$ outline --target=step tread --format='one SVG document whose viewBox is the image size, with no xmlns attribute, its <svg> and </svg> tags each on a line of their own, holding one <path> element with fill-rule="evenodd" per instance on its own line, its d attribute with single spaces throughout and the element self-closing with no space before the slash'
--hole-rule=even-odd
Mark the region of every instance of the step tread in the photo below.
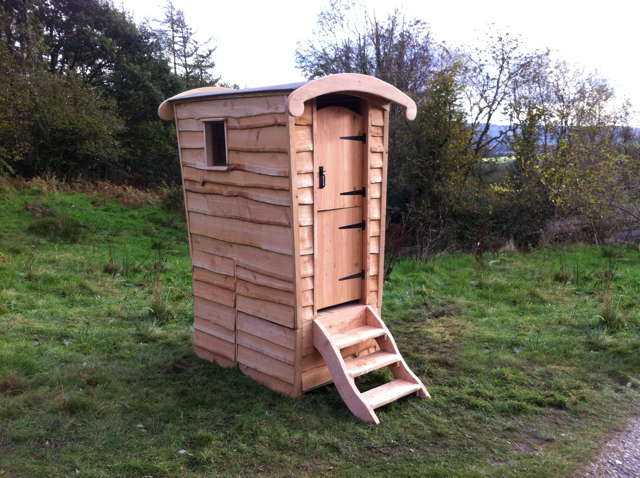
<svg viewBox="0 0 640 478">
<path fill-rule="evenodd" d="M 353 377 L 357 377 L 378 369 L 382 368 L 397 362 L 401 359 L 398 354 L 381 351 L 372 353 L 345 361 L 346 370 L 349 375 Z"/>
<path fill-rule="evenodd" d="M 332 335 L 331 339 L 338 348 L 341 349 L 371 339 L 385 335 L 386 333 L 385 329 L 371 326 L 360 326 L 338 334 Z"/>
<path fill-rule="evenodd" d="M 397 379 L 362 393 L 361 396 L 367 405 L 374 409 L 382 406 L 417 391 L 421 388 L 420 384 L 415 383 L 400 379 Z"/>
</svg>

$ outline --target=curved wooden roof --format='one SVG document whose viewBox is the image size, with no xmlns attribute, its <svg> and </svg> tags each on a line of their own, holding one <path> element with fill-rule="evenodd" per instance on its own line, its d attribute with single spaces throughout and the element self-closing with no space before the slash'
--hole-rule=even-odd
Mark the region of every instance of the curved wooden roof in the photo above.
<svg viewBox="0 0 640 478">
<path fill-rule="evenodd" d="M 405 115 L 407 119 L 412 120 L 416 118 L 417 108 L 415 102 L 408 96 L 392 85 L 380 79 L 366 75 L 350 73 L 344 73 L 326 76 L 306 83 L 295 90 L 288 96 L 288 112 L 293 116 L 302 116 L 304 109 L 304 101 L 323 95 L 333 93 L 347 93 L 351 92 L 364 93 L 382 98 L 405 107 Z"/>
<path fill-rule="evenodd" d="M 173 119 L 173 109 L 171 103 L 184 100 L 205 99 L 211 97 L 238 95 L 248 96 L 273 92 L 282 92 L 291 91 L 288 97 L 287 109 L 290 115 L 299 116 L 303 114 L 305 102 L 319 96 L 334 93 L 361 93 L 379 97 L 405 107 L 405 115 L 407 119 L 412 120 L 416 118 L 417 108 L 415 102 L 408 96 L 392 85 L 372 76 L 352 73 L 340 73 L 305 82 L 246 89 L 233 89 L 218 87 L 207 87 L 188 90 L 163 101 L 158 108 L 158 114 L 161 119 L 169 120 Z"/>
</svg>

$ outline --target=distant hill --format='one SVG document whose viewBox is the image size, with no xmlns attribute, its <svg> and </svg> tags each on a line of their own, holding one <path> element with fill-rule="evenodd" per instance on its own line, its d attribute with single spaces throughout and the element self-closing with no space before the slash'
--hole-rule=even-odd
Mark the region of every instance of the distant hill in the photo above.
<svg viewBox="0 0 640 478">
<path fill-rule="evenodd" d="M 513 150 L 510 147 L 505 141 L 495 144 L 491 152 L 490 157 L 498 157 L 513 156 L 514 154 Z M 496 137 L 500 135 L 500 133 L 508 129 L 507 125 L 491 124 L 489 130 L 489 137 Z M 635 134 L 640 138 L 640 128 L 632 128 Z M 540 140 L 542 143 L 542 136 Z"/>
</svg>

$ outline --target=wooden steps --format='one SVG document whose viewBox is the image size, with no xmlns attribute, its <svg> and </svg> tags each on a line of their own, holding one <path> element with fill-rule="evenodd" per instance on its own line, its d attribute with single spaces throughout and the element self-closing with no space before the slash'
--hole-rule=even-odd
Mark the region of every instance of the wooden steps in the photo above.
<svg viewBox="0 0 640 478">
<path fill-rule="evenodd" d="M 391 353 L 380 351 L 358 357 L 345 361 L 346 369 L 347 373 L 352 377 L 357 377 L 390 365 L 398 362 L 400 358 L 398 355 Z"/>
<path fill-rule="evenodd" d="M 397 379 L 362 393 L 362 399 L 372 408 L 377 408 L 392 402 L 412 393 L 417 391 L 421 388 L 420 384 L 414 383 L 400 379 Z"/>
<path fill-rule="evenodd" d="M 365 422 L 376 423 L 380 422 L 374 410 L 379 407 L 414 393 L 423 398 L 429 398 L 430 395 L 420 380 L 409 368 L 400 354 L 394 339 L 386 326 L 374 309 L 367 305 L 357 304 L 350 304 L 333 308 L 319 313 L 314 323 L 313 332 L 313 343 L 326 362 L 337 390 L 352 413 Z M 360 392 L 355 383 L 354 378 L 388 366 L 396 379 L 365 392 Z M 376 350 L 356 357 L 343 357 L 340 350 L 373 339 L 375 339 Z"/>
<path fill-rule="evenodd" d="M 362 326 L 347 331 L 340 334 L 333 335 L 332 338 L 337 347 L 341 349 L 372 339 L 379 337 L 385 334 L 385 330 L 380 328 L 368 326 Z"/>
</svg>

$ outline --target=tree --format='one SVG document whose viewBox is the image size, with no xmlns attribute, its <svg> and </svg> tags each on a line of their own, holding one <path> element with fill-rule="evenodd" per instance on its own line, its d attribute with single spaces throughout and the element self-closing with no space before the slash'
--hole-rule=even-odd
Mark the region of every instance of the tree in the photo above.
<svg viewBox="0 0 640 478">
<path fill-rule="evenodd" d="M 407 122 L 396 108 L 392 106 L 389 142 L 389 184 L 388 205 L 390 221 L 403 228 L 403 233 L 397 235 L 398 241 L 386 241 L 391 248 L 409 243 L 426 247 L 431 231 L 442 225 L 441 218 L 450 214 L 452 189 L 465 188 L 462 184 L 474 164 L 467 150 L 473 131 L 467 126 L 465 113 L 460 104 L 461 82 L 463 70 L 458 53 L 450 51 L 433 41 L 427 24 L 421 20 L 409 18 L 397 9 L 382 20 L 362 8 L 334 0 L 326 11 L 321 13 L 311 39 L 298 45 L 296 52 L 296 64 L 311 78 L 333 73 L 350 72 L 372 75 L 390 83 L 412 96 L 418 105 L 418 118 L 413 122 Z"/>
<path fill-rule="evenodd" d="M 102 0 L 10 0 L 0 5 L 0 41 L 3 47 L 3 66 L 6 72 L 1 80 L 5 87 L 0 95 L 5 108 L 0 114 L 7 147 L 0 152 L 7 163 L 20 173 L 30 175 L 61 171 L 64 176 L 81 175 L 142 183 L 178 182 L 179 174 L 175 154 L 175 134 L 172 128 L 157 118 L 156 106 L 164 99 L 176 93 L 182 88 L 181 82 L 171 72 L 155 34 L 144 25 L 138 26 L 124 13 L 113 8 L 110 3 Z M 91 131 L 72 121 L 73 116 L 93 127 Z M 75 115 L 69 108 L 71 104 L 80 109 Z M 50 98 L 43 96 L 45 91 L 52 93 Z M 92 133 L 105 135 L 100 139 Z M 22 138 L 19 142 L 9 138 Z"/>
<path fill-rule="evenodd" d="M 211 39 L 204 42 L 198 41 L 194 31 L 186 22 L 183 10 L 177 9 L 172 0 L 168 0 L 165 6 L 164 17 L 156 22 L 159 26 L 156 31 L 166 56 L 172 64 L 174 74 L 182 78 L 185 88 L 192 88 L 215 85 L 220 81 L 220 77 L 214 76 L 213 71 L 215 67 L 214 55 L 217 47 L 210 47 Z"/>
<path fill-rule="evenodd" d="M 465 106 L 469 114 L 469 121 L 475 133 L 470 142 L 469 147 L 477 158 L 490 156 L 495 148 L 509 139 L 516 126 L 508 108 L 514 96 L 522 95 L 524 90 L 530 92 L 548 58 L 548 52 L 528 51 L 524 49 L 520 39 L 506 33 L 489 32 L 484 45 L 464 55 L 465 60 L 464 87 Z M 496 132 L 491 127 L 500 115 L 510 123 Z"/>
</svg>

